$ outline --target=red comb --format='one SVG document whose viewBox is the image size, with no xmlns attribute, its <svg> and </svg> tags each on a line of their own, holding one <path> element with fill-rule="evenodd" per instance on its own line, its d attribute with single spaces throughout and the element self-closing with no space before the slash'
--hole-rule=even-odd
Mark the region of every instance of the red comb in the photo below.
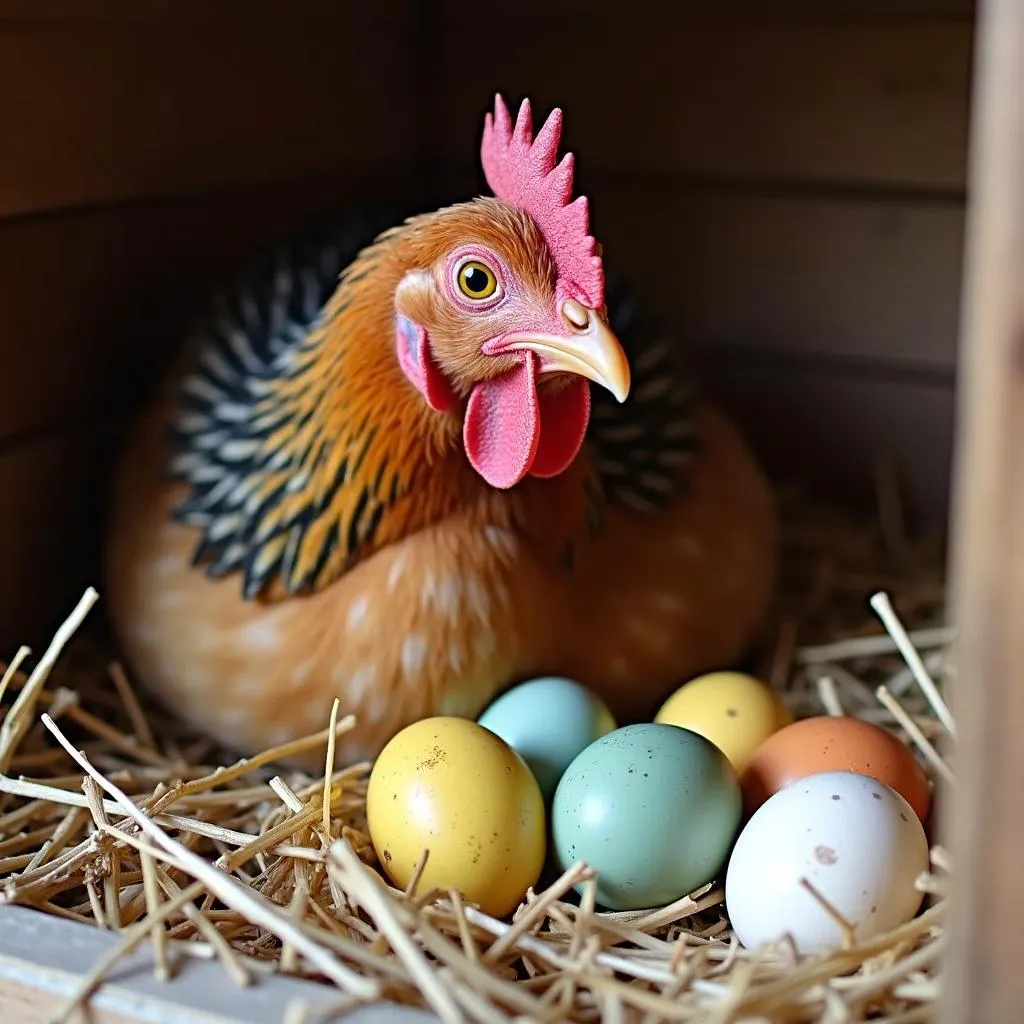
<svg viewBox="0 0 1024 1024">
<path fill-rule="evenodd" d="M 604 300 L 604 276 L 601 258 L 596 253 L 595 239 L 589 234 L 588 200 L 583 195 L 570 202 L 573 180 L 573 155 L 568 153 L 556 164 L 562 125 L 562 110 L 553 109 L 537 136 L 533 138 L 531 106 L 528 99 L 522 102 L 514 128 L 502 96 L 497 94 L 494 115 L 486 114 L 481 150 L 482 163 L 487 182 L 496 196 L 519 207 L 533 219 L 543 236 L 554 261 L 560 278 L 575 285 L 583 293 L 580 298 L 593 308 L 602 307 Z"/>
</svg>

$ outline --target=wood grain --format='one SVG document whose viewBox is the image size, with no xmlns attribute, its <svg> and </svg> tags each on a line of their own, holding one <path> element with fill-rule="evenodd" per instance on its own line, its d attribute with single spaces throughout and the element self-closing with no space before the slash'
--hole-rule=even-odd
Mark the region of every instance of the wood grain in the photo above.
<svg viewBox="0 0 1024 1024">
<path fill-rule="evenodd" d="M 940 1024 L 995 1024 L 1020 1019 L 1024 988 L 1020 956 L 1021 923 L 1024 919 L 1024 816 L 1018 813 L 1024 754 L 1019 732 L 1024 718 L 1024 374 L 1024 78 L 1024 6 L 1016 0 L 990 0 L 982 8 L 971 172 L 973 202 L 967 236 L 964 316 L 961 339 L 962 383 L 957 435 L 951 609 L 959 630 L 953 703 L 957 724 L 957 786 L 941 825 L 954 859 L 950 945 L 946 958 L 947 982 L 939 1013 Z"/>
<path fill-rule="evenodd" d="M 621 265 L 640 294 L 662 311 L 685 342 L 716 349 L 770 349 L 788 353 L 856 357 L 899 368 L 950 369 L 955 361 L 963 213 L 959 205 L 906 200 L 886 202 L 773 194 L 748 190 L 723 191 L 615 183 L 606 186 L 596 179 L 592 186 L 593 226 L 604 244 L 609 264 Z"/>
<path fill-rule="evenodd" d="M 414 22 L 409 16 L 375 19 L 356 4 L 338 4 L 331 20 L 223 18 L 198 25 L 176 20 L 0 28 L 0 133 L 4 143 L 0 166 L 0 216 L 177 193 L 220 185 L 336 171 L 394 170 L 409 163 L 416 149 Z"/>
<path fill-rule="evenodd" d="M 630 175 L 667 174 L 842 183 L 902 189 L 959 190 L 963 187 L 972 27 L 970 20 L 875 17 L 833 22 L 822 16 L 797 21 L 779 16 L 773 7 L 753 24 L 705 22 L 684 5 L 664 8 L 656 22 L 639 12 L 627 18 L 580 17 L 573 3 L 519 6 L 498 3 L 474 7 L 470 18 L 464 3 L 448 0 L 440 6 L 435 34 L 442 49 L 431 115 L 436 131 L 435 156 L 475 163 L 480 121 L 498 89 L 511 104 L 529 95 L 538 118 L 556 104 L 566 111 L 565 144 L 578 154 L 580 174 L 611 170 Z M 480 46 L 474 41 L 491 33 L 515 39 L 515 46 Z"/>
</svg>

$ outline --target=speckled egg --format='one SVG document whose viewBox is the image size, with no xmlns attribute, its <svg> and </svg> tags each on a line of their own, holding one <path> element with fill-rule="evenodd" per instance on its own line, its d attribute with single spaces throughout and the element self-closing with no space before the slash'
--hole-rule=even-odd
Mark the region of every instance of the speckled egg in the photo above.
<svg viewBox="0 0 1024 1024">
<path fill-rule="evenodd" d="M 739 672 L 720 671 L 706 674 L 689 681 L 668 698 L 655 716 L 655 721 L 685 727 L 706 737 L 724 752 L 737 772 L 742 772 L 750 756 L 768 737 L 791 722 L 792 716 L 776 692 L 755 677 Z"/>
<path fill-rule="evenodd" d="M 618 728 L 592 743 L 573 760 L 559 782 L 552 805 L 551 827 L 554 851 L 562 869 L 582 860 L 597 872 L 596 892 L 599 903 L 612 910 L 635 909 L 664 905 L 686 895 L 715 877 L 722 867 L 740 822 L 741 798 L 736 774 L 725 756 L 712 742 L 692 731 L 661 723 L 641 723 Z"/>
<path fill-rule="evenodd" d="M 852 772 L 827 772 L 808 776 L 776 792 L 757 811 L 743 829 L 730 856 L 725 883 L 726 909 L 737 937 L 747 949 L 790 936 L 801 954 L 818 954 L 841 948 L 845 932 L 821 900 L 840 914 L 853 929 L 855 941 L 864 942 L 910 920 L 919 909 L 924 894 L 916 888 L 916 879 L 929 867 L 929 850 L 924 828 L 907 801 L 892 788 L 872 778 Z"/>
<path fill-rule="evenodd" d="M 546 801 L 550 801 L 560 778 L 573 759 L 587 746 L 616 727 L 616 722 L 605 703 L 580 683 L 562 677 L 542 677 L 515 686 L 497 698 L 478 719 L 478 723 L 501 737 L 521 755 L 534 773 Z"/>
<path fill-rule="evenodd" d="M 367 818 L 371 841 L 386 874 L 398 888 L 406 888 L 425 849 L 430 851 L 419 887 L 452 887 L 487 913 L 500 917 L 512 912 L 541 874 L 546 854 L 546 809 L 537 781 L 523 759 L 505 741 L 477 723 L 461 717 L 438 716 L 422 720 L 403 729 L 385 746 L 373 765 L 367 791 Z"/>
<path fill-rule="evenodd" d="M 931 791 L 925 772 L 909 747 L 887 729 L 851 716 L 834 716 L 823 715 L 808 718 L 792 723 L 774 734 L 759 747 L 748 761 L 741 775 L 741 782 L 747 815 L 751 814 L 770 796 L 789 783 L 815 773 L 831 771 L 852 771 L 872 777 L 892 787 L 906 799 L 922 821 L 926 820 L 931 805 Z"/>
</svg>

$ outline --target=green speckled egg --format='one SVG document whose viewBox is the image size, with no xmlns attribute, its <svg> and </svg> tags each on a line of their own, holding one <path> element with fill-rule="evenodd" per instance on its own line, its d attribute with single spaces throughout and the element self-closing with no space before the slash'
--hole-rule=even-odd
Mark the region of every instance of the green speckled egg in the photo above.
<svg viewBox="0 0 1024 1024">
<path fill-rule="evenodd" d="M 478 719 L 478 724 L 497 734 L 523 757 L 536 777 L 546 802 L 550 802 L 561 775 L 576 756 L 596 739 L 615 728 L 616 722 L 604 702 L 580 683 L 561 677 L 540 677 L 515 686 L 497 698 Z"/>
<path fill-rule="evenodd" d="M 557 860 L 563 869 L 583 860 L 597 872 L 597 900 L 609 910 L 639 909 L 669 904 L 714 879 L 723 867 L 740 824 L 742 802 L 738 779 L 727 758 L 714 744 L 695 732 L 668 724 L 644 723 L 617 728 L 589 745 L 571 763 L 558 783 L 552 806 L 552 839 Z"/>
</svg>

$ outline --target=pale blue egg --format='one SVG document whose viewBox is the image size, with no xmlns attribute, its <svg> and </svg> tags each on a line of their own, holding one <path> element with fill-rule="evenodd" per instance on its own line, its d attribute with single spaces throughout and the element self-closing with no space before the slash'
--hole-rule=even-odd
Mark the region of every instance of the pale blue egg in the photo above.
<svg viewBox="0 0 1024 1024">
<path fill-rule="evenodd" d="M 497 698 L 478 719 L 478 723 L 499 736 L 524 758 L 536 777 L 546 801 L 550 801 L 561 775 L 574 758 L 592 742 L 615 728 L 616 723 L 606 704 L 579 682 L 559 677 L 541 677 L 515 686 Z"/>
<path fill-rule="evenodd" d="M 551 822 L 553 848 L 562 870 L 582 860 L 597 872 L 597 902 L 611 910 L 638 909 L 665 905 L 687 895 L 721 873 L 741 821 L 742 799 L 737 776 L 726 756 L 711 742 L 693 731 L 668 724 L 643 723 L 622 727 L 599 738 L 580 753 L 563 773 L 553 800 Z"/>
</svg>

